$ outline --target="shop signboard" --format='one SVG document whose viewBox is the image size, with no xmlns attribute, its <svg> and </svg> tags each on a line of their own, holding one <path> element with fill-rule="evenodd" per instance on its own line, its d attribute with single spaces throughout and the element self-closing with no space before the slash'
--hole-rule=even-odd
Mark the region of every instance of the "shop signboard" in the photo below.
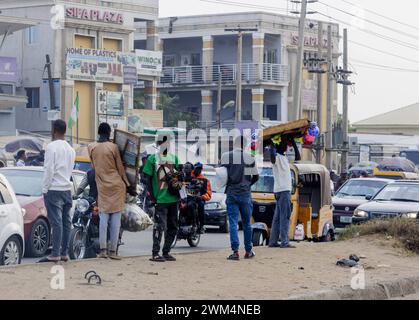
<svg viewBox="0 0 419 320">
<path fill-rule="evenodd" d="M 71 80 L 114 83 L 123 84 L 123 66 L 121 57 L 122 53 L 114 51 L 84 48 L 66 48 L 66 71 L 67 79 Z"/>
<path fill-rule="evenodd" d="M 163 60 L 163 55 L 161 51 L 136 50 L 135 52 L 137 60 L 137 67 L 138 75 L 151 76 L 162 76 Z"/>
<path fill-rule="evenodd" d="M 102 90 L 98 90 L 98 115 L 124 116 L 124 104 L 125 106 L 124 96 L 122 92 L 114 92 Z"/>
<path fill-rule="evenodd" d="M 0 82 L 5 82 L 16 83 L 17 81 L 17 62 L 16 58 L 12 57 L 0 57 Z"/>
</svg>

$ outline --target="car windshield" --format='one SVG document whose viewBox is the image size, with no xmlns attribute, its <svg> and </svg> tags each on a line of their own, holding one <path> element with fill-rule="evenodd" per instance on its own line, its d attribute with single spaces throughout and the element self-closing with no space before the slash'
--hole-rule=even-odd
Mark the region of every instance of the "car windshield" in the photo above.
<svg viewBox="0 0 419 320">
<path fill-rule="evenodd" d="M 212 192 L 219 193 L 224 193 L 225 191 L 225 187 L 221 188 L 217 188 L 216 177 L 215 175 L 211 175 L 207 174 L 206 176 L 205 172 L 203 173 L 206 178 L 209 179 L 209 180 L 211 184 Z"/>
<path fill-rule="evenodd" d="M 355 196 L 364 197 L 368 195 L 372 196 L 376 194 L 381 188 L 387 184 L 386 182 L 382 181 L 377 181 L 365 179 L 361 180 L 350 180 L 335 194 L 339 197 L 351 196 Z"/>
<path fill-rule="evenodd" d="M 271 168 L 263 168 L 259 170 L 259 179 L 252 187 L 252 192 L 265 193 L 273 193 L 274 191 L 274 181 L 273 172 Z"/>
<path fill-rule="evenodd" d="M 18 170 L 4 170 L 0 172 L 7 178 L 7 179 L 12 186 L 16 195 L 20 196 L 37 197 L 43 196 L 42 195 L 43 171 Z"/>
<path fill-rule="evenodd" d="M 383 189 L 375 196 L 374 200 L 381 201 L 390 201 L 413 202 L 419 202 L 419 184 L 392 184 L 387 186 Z"/>
</svg>

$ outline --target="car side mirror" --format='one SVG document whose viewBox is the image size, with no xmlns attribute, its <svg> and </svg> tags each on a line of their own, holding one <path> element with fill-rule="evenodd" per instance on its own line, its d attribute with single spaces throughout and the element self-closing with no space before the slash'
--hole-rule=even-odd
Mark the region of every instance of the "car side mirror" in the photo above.
<svg viewBox="0 0 419 320">
<path fill-rule="evenodd" d="M 369 201 L 370 200 L 374 197 L 371 195 L 367 195 L 366 194 L 365 199 Z"/>
</svg>

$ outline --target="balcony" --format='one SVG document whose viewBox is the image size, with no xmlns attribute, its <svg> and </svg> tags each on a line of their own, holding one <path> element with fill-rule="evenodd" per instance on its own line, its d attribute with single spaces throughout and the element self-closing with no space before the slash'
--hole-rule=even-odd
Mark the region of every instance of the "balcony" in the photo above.
<svg viewBox="0 0 419 320">
<path fill-rule="evenodd" d="M 192 66 L 168 67 L 163 68 L 163 75 L 160 79 L 159 85 L 164 87 L 173 86 L 189 86 L 216 85 L 220 76 L 224 85 L 235 85 L 237 77 L 237 64 L 227 64 L 226 65 Z M 243 84 L 269 84 L 274 85 L 287 86 L 289 81 L 289 69 L 287 65 L 275 64 L 242 64 L 241 72 Z"/>
</svg>

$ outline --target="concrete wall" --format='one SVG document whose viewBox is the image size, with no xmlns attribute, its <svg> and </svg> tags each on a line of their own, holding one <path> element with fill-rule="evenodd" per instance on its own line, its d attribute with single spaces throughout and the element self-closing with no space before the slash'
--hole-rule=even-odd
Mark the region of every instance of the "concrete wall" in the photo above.
<svg viewBox="0 0 419 320">
<path fill-rule="evenodd" d="M 218 36 L 214 37 L 214 64 L 237 64 L 237 50 L 238 46 L 237 41 L 237 36 L 230 35 L 232 36 Z M 252 37 L 249 35 L 245 35 L 243 39 L 243 63 L 252 63 Z"/>
</svg>

